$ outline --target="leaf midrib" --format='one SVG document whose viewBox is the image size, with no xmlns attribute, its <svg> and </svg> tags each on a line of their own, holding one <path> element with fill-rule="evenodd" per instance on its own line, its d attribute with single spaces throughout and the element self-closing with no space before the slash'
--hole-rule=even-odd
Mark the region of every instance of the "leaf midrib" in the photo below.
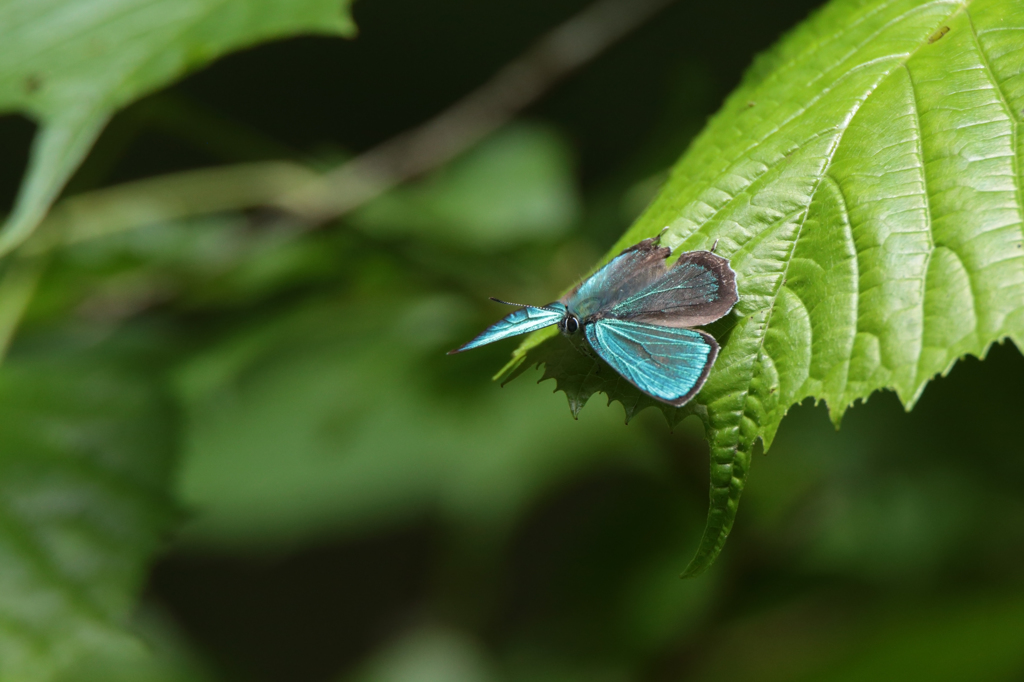
<svg viewBox="0 0 1024 682">
<path fill-rule="evenodd" d="M 1016 197 L 1016 206 L 1019 222 L 1024 226 L 1024 193 L 1018 155 L 1018 132 L 1019 121 L 1007 98 L 1006 94 L 992 69 L 990 60 L 976 29 L 969 5 L 964 5 L 964 11 L 970 25 L 973 38 L 978 50 L 986 76 L 996 92 L 1011 125 L 1011 162 L 1013 170 L 1013 181 Z"/>
</svg>

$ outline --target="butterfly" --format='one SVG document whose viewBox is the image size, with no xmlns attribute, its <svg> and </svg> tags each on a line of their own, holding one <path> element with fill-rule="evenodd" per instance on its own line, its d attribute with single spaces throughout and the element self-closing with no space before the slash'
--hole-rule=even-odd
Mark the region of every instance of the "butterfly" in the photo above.
<svg viewBox="0 0 1024 682">
<path fill-rule="evenodd" d="M 727 259 L 710 251 L 684 252 L 671 267 L 666 262 L 672 250 L 659 245 L 661 234 L 628 248 L 558 301 L 542 306 L 535 306 L 495 301 L 521 307 L 464 345 L 448 353 L 456 353 L 553 325 L 567 338 L 580 334 L 599 357 L 646 395 L 678 407 L 689 401 L 703 386 L 720 350 L 717 342 L 709 333 L 690 328 L 709 324 L 728 314 L 739 299 L 735 275 Z"/>
</svg>

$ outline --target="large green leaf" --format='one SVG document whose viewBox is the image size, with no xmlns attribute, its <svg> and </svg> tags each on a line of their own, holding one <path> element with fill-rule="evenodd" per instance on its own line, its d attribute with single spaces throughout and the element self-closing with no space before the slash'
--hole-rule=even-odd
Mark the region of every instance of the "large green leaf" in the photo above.
<svg viewBox="0 0 1024 682">
<path fill-rule="evenodd" d="M 983 357 L 992 342 L 1009 337 L 1019 346 L 1024 339 L 1024 258 L 1020 123 L 1024 115 L 1024 5 L 1014 1 L 835 0 L 763 56 L 673 170 L 662 193 L 608 255 L 669 227 L 662 241 L 678 252 L 710 247 L 714 240 L 737 272 L 741 299 L 732 316 L 711 330 L 723 341 L 723 351 L 695 406 L 704 418 L 711 445 L 711 502 L 707 529 L 687 575 L 704 571 L 720 551 L 731 528 L 757 438 L 768 447 L 786 410 L 808 397 L 826 401 L 836 425 L 849 405 L 879 389 L 894 389 L 909 410 L 929 380 L 967 353 Z M 610 371 L 583 371 L 560 350 L 537 346 L 552 332 L 528 338 L 511 362 L 557 360 L 548 369 L 578 408 L 596 390 L 635 409 L 638 395 Z"/>
<path fill-rule="evenodd" d="M 0 682 L 39 682 L 81 674 L 84 665 L 136 669 L 150 656 L 146 645 L 126 627 L 149 558 L 176 515 L 167 491 L 174 445 L 173 414 L 152 383 L 137 371 L 118 370 L 92 356 L 71 361 L 11 360 L 0 371 Z"/>
<path fill-rule="evenodd" d="M 19 244 L 31 233 L 65 183 L 88 152 L 108 118 L 115 110 L 228 52 L 271 39 L 302 33 L 351 34 L 355 29 L 346 12 L 350 0 L 8 0 L 0 5 L 0 113 L 21 112 L 36 120 L 40 127 L 33 145 L 29 165 L 15 208 L 0 234 L 0 256 Z"/>
</svg>

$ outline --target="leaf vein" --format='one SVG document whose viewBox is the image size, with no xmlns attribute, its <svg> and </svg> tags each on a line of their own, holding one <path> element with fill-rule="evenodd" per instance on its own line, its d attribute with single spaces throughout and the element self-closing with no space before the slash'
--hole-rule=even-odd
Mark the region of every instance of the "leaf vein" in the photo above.
<svg viewBox="0 0 1024 682">
<path fill-rule="evenodd" d="M 965 13 L 987 78 L 991 83 L 995 92 L 998 96 L 1002 107 L 1010 124 L 1011 152 L 1014 186 L 1017 206 L 1018 222 L 1021 227 L 1021 237 L 1024 241 L 1024 191 L 1021 186 L 1022 185 L 1020 163 L 1018 157 L 1018 122 L 1001 84 L 996 77 L 991 67 L 990 60 L 981 42 L 970 9 L 965 7 Z"/>
<path fill-rule="evenodd" d="M 926 224 L 925 234 L 927 235 L 929 247 L 923 269 L 924 275 L 921 279 L 920 301 L 921 327 L 917 340 L 915 367 L 913 380 L 914 394 L 920 390 L 925 337 L 929 321 L 927 314 L 928 306 L 928 275 L 935 248 L 932 220 L 932 208 L 930 195 L 928 191 L 927 167 L 923 144 L 924 134 L 920 116 L 920 108 L 917 90 L 909 68 L 905 62 L 903 66 L 909 85 L 909 93 L 913 101 L 913 119 L 916 133 L 914 137 L 915 147 L 914 152 L 920 162 L 921 194 L 924 200 L 924 217 Z M 914 210 L 921 210 L 915 206 Z"/>
</svg>

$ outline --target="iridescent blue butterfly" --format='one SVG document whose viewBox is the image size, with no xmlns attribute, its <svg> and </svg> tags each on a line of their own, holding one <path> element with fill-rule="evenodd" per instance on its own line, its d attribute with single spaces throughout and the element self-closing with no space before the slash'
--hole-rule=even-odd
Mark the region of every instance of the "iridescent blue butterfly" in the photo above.
<svg viewBox="0 0 1024 682">
<path fill-rule="evenodd" d="M 659 237 L 647 239 L 626 250 L 560 300 L 544 306 L 517 305 L 521 308 L 494 324 L 471 341 L 450 353 L 455 353 L 553 325 L 570 338 L 580 332 L 599 357 L 642 392 L 677 407 L 689 401 L 703 385 L 720 349 L 712 335 L 690 328 L 709 324 L 729 313 L 738 300 L 735 274 L 728 260 L 709 251 L 686 252 L 669 268 L 666 261 L 672 249 L 659 246 Z"/>
</svg>

